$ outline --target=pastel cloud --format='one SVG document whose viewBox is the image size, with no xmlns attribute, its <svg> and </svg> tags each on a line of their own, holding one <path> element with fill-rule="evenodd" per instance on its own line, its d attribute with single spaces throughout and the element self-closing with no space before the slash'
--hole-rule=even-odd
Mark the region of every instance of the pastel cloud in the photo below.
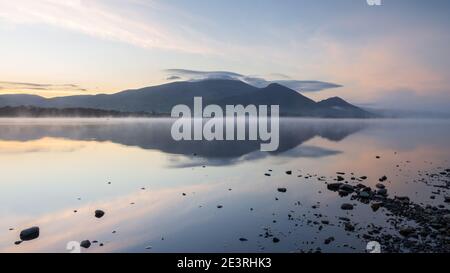
<svg viewBox="0 0 450 273">
<path fill-rule="evenodd" d="M 52 84 L 44 83 L 46 84 L 38 83 L 16 82 L 4 81 L 0 81 L 0 89 L 15 91 L 32 90 L 42 91 L 77 92 L 83 92 L 88 90 L 75 84 Z"/>
<path fill-rule="evenodd" d="M 218 79 L 237 80 L 242 81 L 254 86 L 261 88 L 265 87 L 272 83 L 278 83 L 297 91 L 302 92 L 318 92 L 326 89 L 343 87 L 341 85 L 327 82 L 306 80 L 308 81 L 299 80 L 285 79 L 289 76 L 283 75 L 283 79 L 279 80 L 275 79 L 273 80 L 269 80 L 259 76 L 249 76 L 227 71 L 201 71 L 182 69 L 168 69 L 164 72 L 168 73 L 167 80 L 185 80 L 194 81 L 210 79 Z M 272 74 L 272 76 L 280 77 L 280 74 Z"/>
<path fill-rule="evenodd" d="M 0 0 L 0 19 L 16 24 L 44 24 L 79 32 L 95 37 L 122 42 L 144 48 L 152 48 L 204 54 L 211 53 L 211 49 L 204 45 L 201 41 L 206 39 L 199 34 L 185 26 L 176 29 L 174 26 L 168 27 L 161 22 L 141 15 L 138 10 L 145 4 L 145 12 L 160 12 L 162 4 L 152 1 L 144 3 L 137 1 L 132 2 L 136 9 L 122 9 L 113 3 L 102 1 L 64 0 L 22 0 L 16 1 Z M 166 11 L 168 17 L 171 10 Z M 189 39 L 185 36 L 189 34 Z"/>
</svg>

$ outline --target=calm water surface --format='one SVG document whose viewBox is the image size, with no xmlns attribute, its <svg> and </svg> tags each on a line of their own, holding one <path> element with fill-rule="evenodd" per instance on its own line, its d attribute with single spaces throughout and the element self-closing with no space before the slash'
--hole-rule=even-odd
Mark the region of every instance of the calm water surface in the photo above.
<svg viewBox="0 0 450 273">
<path fill-rule="evenodd" d="M 342 198 L 327 190 L 326 181 L 333 182 L 337 172 L 346 172 L 345 178 L 368 176 L 367 185 L 374 186 L 383 174 L 389 178 L 387 184 L 390 195 L 409 195 L 414 202 L 426 204 L 443 204 L 442 196 L 430 200 L 433 189 L 419 182 L 420 172 L 435 172 L 450 167 L 450 120 L 328 120 L 284 119 L 281 124 L 279 151 L 268 153 L 259 151 L 260 144 L 256 142 L 174 142 L 170 136 L 171 120 L 159 119 L 0 119 L 0 252 L 65 252 L 68 241 L 96 240 L 104 245 L 94 244 L 86 252 L 285 252 L 306 251 L 319 247 L 326 252 L 365 252 L 367 241 L 345 231 L 339 223 L 339 217 L 348 217 L 363 227 L 370 223 L 386 226 L 387 233 L 391 229 L 383 212 L 373 212 L 368 205 L 358 204 L 352 212 L 340 210 L 341 203 L 350 202 L 348 197 Z M 38 239 L 16 245 L 21 229 L 38 225 L 41 231 Z M 95 209 L 103 209 L 106 214 L 101 220 L 94 217 Z M 280 239 L 279 244 L 264 236 L 266 231 Z M 330 235 L 336 239 L 331 245 L 322 244 Z M 286 193 L 277 192 L 279 187 L 288 188 Z M 320 224 L 321 219 L 329 221 L 327 225 Z"/>
</svg>

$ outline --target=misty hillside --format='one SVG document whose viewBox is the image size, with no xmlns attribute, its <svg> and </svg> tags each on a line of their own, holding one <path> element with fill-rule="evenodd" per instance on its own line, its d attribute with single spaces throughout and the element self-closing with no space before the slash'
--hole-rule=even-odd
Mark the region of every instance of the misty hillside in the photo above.
<svg viewBox="0 0 450 273">
<path fill-rule="evenodd" d="M 192 106 L 194 97 L 203 97 L 203 104 L 234 105 L 240 104 L 245 106 L 250 104 L 261 105 L 280 105 L 280 115 L 285 116 L 297 116 L 343 118 L 367 118 L 375 116 L 362 109 L 352 105 L 339 98 L 334 98 L 317 103 L 295 91 L 279 84 L 271 84 L 264 88 L 258 88 L 240 81 L 230 80 L 206 80 L 193 82 L 176 82 L 134 90 L 127 90 L 114 94 L 82 95 L 52 98 L 48 99 L 33 95 L 0 95 L 0 107 L 11 106 L 31 106 L 45 108 L 85 108 L 125 112 L 144 112 L 152 114 L 170 114 L 173 106 L 180 104 Z"/>
</svg>

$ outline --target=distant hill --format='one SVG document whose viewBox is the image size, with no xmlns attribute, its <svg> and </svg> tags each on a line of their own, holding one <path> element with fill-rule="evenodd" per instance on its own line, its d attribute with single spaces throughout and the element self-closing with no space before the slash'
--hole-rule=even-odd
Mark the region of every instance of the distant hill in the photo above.
<svg viewBox="0 0 450 273">
<path fill-rule="evenodd" d="M 173 106 L 180 104 L 193 106 L 193 97 L 203 97 L 203 104 L 217 104 L 222 106 L 230 104 L 235 105 L 239 104 L 246 105 L 252 104 L 259 105 L 280 105 L 280 115 L 285 116 L 294 116 L 340 118 L 365 118 L 374 117 L 374 115 L 362 109 L 350 104 L 339 98 L 334 98 L 317 103 L 295 91 L 279 84 L 271 84 L 264 88 L 258 88 L 240 81 L 230 80 L 206 80 L 191 82 L 177 82 L 134 90 L 127 90 L 115 94 L 81 95 L 46 99 L 42 97 L 31 95 L 0 95 L 0 107 L 9 106 L 13 107 L 22 106 L 31 106 L 43 108 L 84 108 L 131 113 L 138 112 L 143 112 L 155 115 L 170 115 Z"/>
</svg>

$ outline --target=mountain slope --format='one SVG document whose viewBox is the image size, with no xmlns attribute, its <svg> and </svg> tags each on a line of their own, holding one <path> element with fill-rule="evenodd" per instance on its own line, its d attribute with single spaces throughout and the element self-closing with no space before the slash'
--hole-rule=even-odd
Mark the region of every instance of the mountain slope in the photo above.
<svg viewBox="0 0 450 273">
<path fill-rule="evenodd" d="M 258 105 L 280 105 L 280 115 L 285 116 L 296 116 L 360 118 L 371 117 L 371 114 L 338 98 L 334 98 L 317 103 L 295 91 L 279 84 L 271 84 L 264 88 L 258 88 L 240 81 L 230 80 L 207 80 L 192 82 L 177 82 L 134 90 L 127 90 L 115 94 L 85 95 L 62 97 L 48 99 L 37 96 L 27 95 L 0 95 L 0 107 L 11 106 L 30 106 L 48 108 L 85 108 L 126 112 L 142 112 L 162 114 L 170 114 L 172 107 L 178 104 L 183 104 L 193 107 L 193 97 L 203 97 L 203 104 L 234 105 L 240 104 L 245 105 L 253 104 Z"/>
</svg>

